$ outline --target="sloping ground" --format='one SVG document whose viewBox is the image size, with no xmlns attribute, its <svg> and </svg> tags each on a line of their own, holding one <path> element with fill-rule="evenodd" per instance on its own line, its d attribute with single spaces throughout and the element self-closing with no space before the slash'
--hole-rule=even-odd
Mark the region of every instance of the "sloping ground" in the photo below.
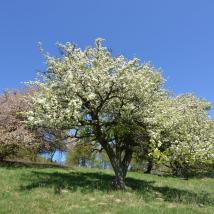
<svg viewBox="0 0 214 214">
<path fill-rule="evenodd" d="M 64 165 L 62 165 L 55 163 L 43 163 L 35 162 L 25 161 L 21 161 L 15 160 L 17 161 L 11 160 L 5 160 L 0 162 L 0 167 L 13 168 L 21 168 L 25 167 L 32 168 L 68 168 Z"/>
<path fill-rule="evenodd" d="M 4 164 L 0 166 L 0 214 L 6 213 L 11 214 L 38 214 L 48 213 L 52 214 L 65 213 L 110 213 L 144 213 L 149 214 L 154 213 L 163 214 L 180 213 L 184 214 L 189 213 L 195 214 L 199 213 L 214 214 L 214 179 L 208 178 L 199 179 L 195 178 L 188 180 L 183 180 L 179 178 L 163 177 L 152 175 L 148 175 L 137 173 L 129 173 L 127 181 L 129 188 L 126 192 L 111 190 L 111 181 L 113 177 L 111 171 L 103 171 L 95 169 L 84 169 L 42 168 L 35 165 L 13 165 Z"/>
</svg>

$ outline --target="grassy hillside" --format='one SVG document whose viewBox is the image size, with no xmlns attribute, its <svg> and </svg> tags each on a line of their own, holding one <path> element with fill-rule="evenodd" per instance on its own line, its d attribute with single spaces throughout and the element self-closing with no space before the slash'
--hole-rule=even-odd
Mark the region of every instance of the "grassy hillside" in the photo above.
<svg viewBox="0 0 214 214">
<path fill-rule="evenodd" d="M 153 213 L 163 214 L 172 213 L 180 213 L 184 214 L 189 213 L 195 214 L 199 213 L 214 214 L 214 179 L 209 178 L 184 180 L 178 178 L 166 177 L 136 173 L 129 173 L 127 181 L 129 188 L 127 192 L 115 191 L 111 189 L 112 172 L 93 169 L 83 169 L 43 168 L 39 165 L 28 166 L 16 165 L 16 167 L 5 165 L 0 167 L 0 214 L 6 213 L 15 214 L 48 213 L 52 214 L 65 213 L 110 213 L 144 213 L 148 214 Z"/>
</svg>

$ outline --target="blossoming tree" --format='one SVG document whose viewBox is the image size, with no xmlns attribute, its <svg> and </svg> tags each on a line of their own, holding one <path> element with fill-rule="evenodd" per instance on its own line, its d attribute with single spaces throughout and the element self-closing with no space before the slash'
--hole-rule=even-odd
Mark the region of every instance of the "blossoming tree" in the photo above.
<svg viewBox="0 0 214 214">
<path fill-rule="evenodd" d="M 154 144 L 153 156 L 168 164 L 175 174 L 181 174 L 187 176 L 191 170 L 192 167 L 196 167 L 207 162 L 207 161 L 214 160 L 214 134 L 213 119 L 209 118 L 208 112 L 211 108 L 211 104 L 205 100 L 197 98 L 191 94 L 185 94 L 167 100 L 167 99 L 159 103 L 153 116 L 149 129 L 151 138 L 150 143 Z"/>
<path fill-rule="evenodd" d="M 19 150 L 24 148 L 29 151 L 32 151 L 32 155 L 38 150 L 40 143 L 41 145 L 41 140 L 39 140 L 37 131 L 33 131 L 28 128 L 24 122 L 25 117 L 24 119 L 23 115 L 19 114 L 22 111 L 27 111 L 29 106 L 24 97 L 31 93 L 28 91 L 17 92 L 4 92 L 0 97 L 0 161 L 8 157 L 13 156 L 17 154 Z"/>
<path fill-rule="evenodd" d="M 36 92 L 31 88 L 27 88 L 22 90 L 16 91 L 7 91 L 3 93 L 0 97 L 0 161 L 7 158 L 13 158 L 17 157 L 22 158 L 29 158 L 35 161 L 38 154 L 43 153 L 48 153 L 50 154 L 57 150 L 64 151 L 66 150 L 66 146 L 65 141 L 68 134 L 64 131 L 53 129 L 45 129 L 41 127 L 37 129 L 32 129 L 25 125 L 26 116 L 22 113 L 29 111 L 31 98 Z"/>
<path fill-rule="evenodd" d="M 46 54 L 47 70 L 42 79 L 33 82 L 39 89 L 36 95 L 32 97 L 33 101 L 32 110 L 28 112 L 28 124 L 32 126 L 40 126 L 48 128 L 54 128 L 66 130 L 75 129 L 75 138 L 89 138 L 91 143 L 99 145 L 100 150 L 105 150 L 108 156 L 115 174 L 115 178 L 113 182 L 114 187 L 118 189 L 125 189 L 125 179 L 130 162 L 134 151 L 142 142 L 138 141 L 136 131 L 144 132 L 148 122 L 147 118 L 153 110 L 152 106 L 166 97 L 166 93 L 162 88 L 164 81 L 160 72 L 147 64 L 141 64 L 137 58 L 129 60 L 122 56 L 113 56 L 106 48 L 102 46 L 102 39 L 97 39 L 94 47 L 90 47 L 83 50 L 70 43 L 63 44 L 58 45 L 62 56 L 58 57 L 52 57 Z"/>
</svg>

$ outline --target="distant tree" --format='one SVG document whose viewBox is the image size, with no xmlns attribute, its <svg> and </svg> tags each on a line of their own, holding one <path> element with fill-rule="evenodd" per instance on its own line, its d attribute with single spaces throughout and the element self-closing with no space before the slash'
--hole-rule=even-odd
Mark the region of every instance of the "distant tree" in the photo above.
<svg viewBox="0 0 214 214">
<path fill-rule="evenodd" d="M 9 156 L 13 156 L 17 154 L 19 150 L 23 148 L 27 148 L 32 151 L 36 151 L 41 143 L 37 136 L 37 132 L 30 129 L 25 125 L 24 120 L 24 116 L 19 113 L 28 110 L 28 105 L 27 100 L 24 99 L 25 95 L 30 94 L 30 91 L 15 92 L 7 92 L 6 90 L 0 98 L 0 158 L 1 160 Z"/>
<path fill-rule="evenodd" d="M 93 165 L 95 161 L 96 152 L 94 149 L 94 145 L 87 141 L 87 139 L 81 139 L 74 143 L 70 148 L 67 153 L 67 158 L 66 163 L 69 165 L 85 167 L 88 165 L 93 166 Z"/>
<path fill-rule="evenodd" d="M 49 156 L 49 161 L 53 162 L 53 158 L 56 152 L 66 152 L 67 150 L 67 146 L 68 140 L 70 136 L 68 131 L 64 131 L 55 129 L 51 129 L 43 128 L 45 129 L 40 130 L 41 134 L 40 138 L 41 136 L 43 143 L 40 145 L 38 153 L 43 154 L 48 154 Z"/>
<path fill-rule="evenodd" d="M 26 117 L 23 113 L 29 110 L 29 97 L 36 92 L 32 89 L 27 89 L 20 91 L 12 91 L 14 92 L 5 91 L 0 97 L 0 159 L 2 160 L 8 157 L 15 158 L 13 157 L 28 158 L 35 161 L 38 154 L 43 153 L 52 153 L 56 150 L 64 151 L 66 148 L 65 142 L 63 142 L 66 133 L 58 130 L 51 130 L 40 128 L 36 129 L 32 129 L 27 126 L 25 122 Z"/>
<path fill-rule="evenodd" d="M 211 108 L 211 104 L 190 94 L 186 94 L 177 97 L 173 99 L 169 99 L 159 103 L 155 113 L 153 117 L 153 121 L 148 128 L 151 134 L 150 145 L 150 156 L 153 161 L 159 160 L 167 164 L 172 170 L 175 175 L 181 175 L 188 176 L 191 172 L 192 169 L 196 169 L 201 165 L 214 159 L 214 131 L 213 120 L 209 117 L 208 112 Z"/>
</svg>

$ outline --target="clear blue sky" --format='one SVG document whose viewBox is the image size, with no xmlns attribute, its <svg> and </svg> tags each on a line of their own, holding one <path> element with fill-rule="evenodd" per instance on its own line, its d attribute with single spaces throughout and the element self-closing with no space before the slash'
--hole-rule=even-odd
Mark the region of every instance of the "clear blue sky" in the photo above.
<svg viewBox="0 0 214 214">
<path fill-rule="evenodd" d="M 0 90 L 16 88 L 21 86 L 21 82 L 34 79 L 37 70 L 44 69 L 44 63 L 36 45 L 40 40 L 43 44 L 45 49 L 54 54 L 56 53 L 55 44 L 58 40 L 60 42 L 73 41 L 81 47 L 93 44 L 95 37 L 101 37 L 106 39 L 106 45 L 110 47 L 115 54 L 123 53 L 128 57 L 138 56 L 143 61 L 150 61 L 154 66 L 162 68 L 164 76 L 168 79 L 167 87 L 171 89 L 177 94 L 187 92 L 192 92 L 199 96 L 203 97 L 214 103 L 214 11 L 214 0 L 208 0 L 101 0 L 5 0 L 1 0 L 0 11 Z M 214 110 L 212 114 L 214 117 Z"/>
</svg>

